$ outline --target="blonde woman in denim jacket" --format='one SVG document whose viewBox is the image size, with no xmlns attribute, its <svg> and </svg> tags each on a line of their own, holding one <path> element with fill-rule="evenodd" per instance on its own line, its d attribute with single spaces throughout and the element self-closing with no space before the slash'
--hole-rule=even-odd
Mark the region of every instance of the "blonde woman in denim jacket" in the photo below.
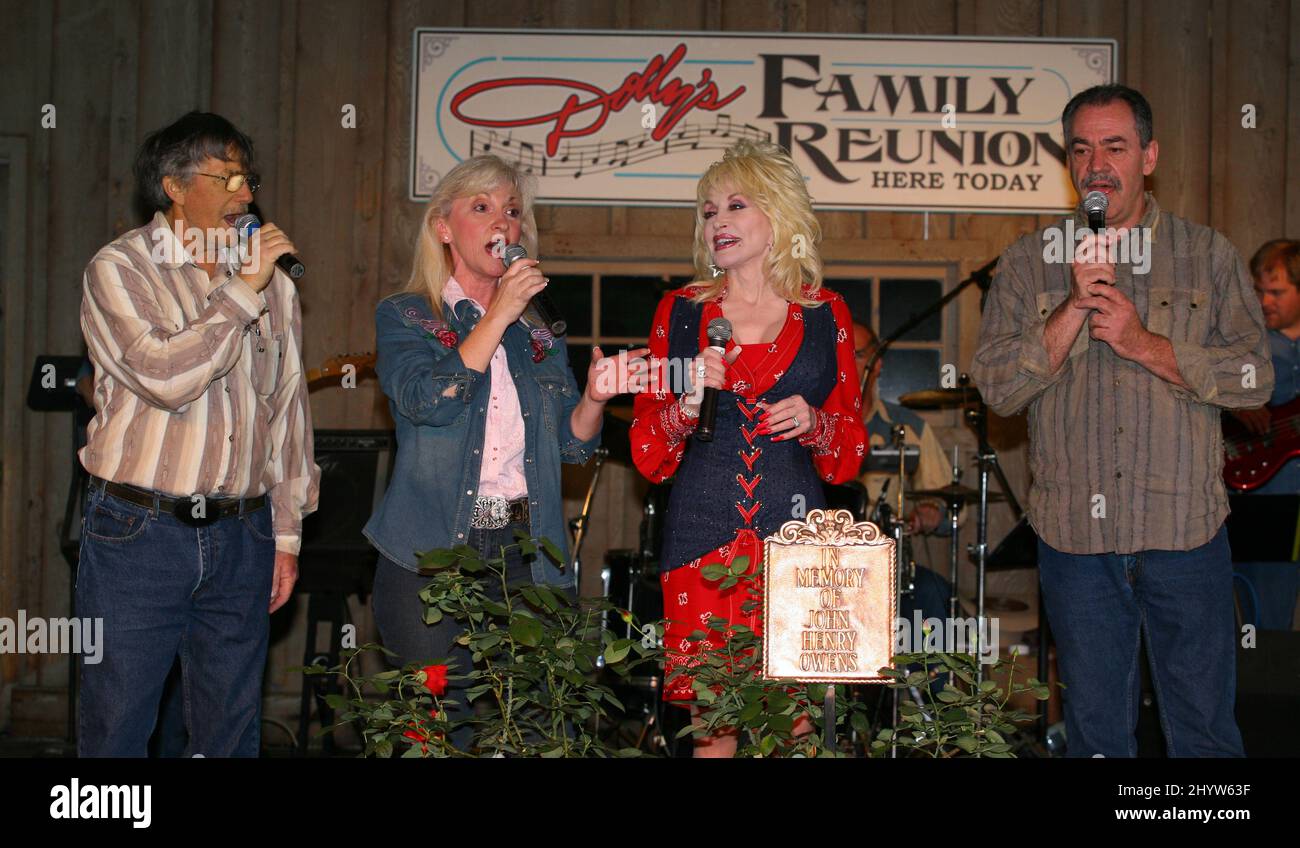
<svg viewBox="0 0 1300 848">
<path fill-rule="evenodd" d="M 411 280 L 405 291 L 382 300 L 376 311 L 378 375 L 396 425 L 398 450 L 393 480 L 364 532 L 380 554 L 372 604 L 382 640 L 401 663 L 454 661 L 458 673 L 469 672 L 470 653 L 453 642 L 462 628 L 450 618 L 425 626 L 419 592 L 429 581 L 417 573 L 417 552 L 466 544 L 494 557 L 519 531 L 552 540 L 567 557 L 561 486 L 561 462 L 584 464 L 598 444 L 605 402 L 629 387 L 626 367 L 620 384 L 615 361 L 594 350 L 585 391 L 580 393 L 568 362 L 565 340 L 553 337 L 526 313 L 531 299 L 549 283 L 534 258 L 519 259 L 503 270 L 503 247 L 523 243 L 531 257 L 537 255 L 532 180 L 495 155 L 470 158 L 447 173 L 436 188 L 420 228 Z M 538 583 L 574 591 L 573 571 L 542 552 L 524 558 L 516 548 L 507 561 L 510 583 Z M 463 748 L 468 742 L 468 728 L 452 741 Z"/>
</svg>

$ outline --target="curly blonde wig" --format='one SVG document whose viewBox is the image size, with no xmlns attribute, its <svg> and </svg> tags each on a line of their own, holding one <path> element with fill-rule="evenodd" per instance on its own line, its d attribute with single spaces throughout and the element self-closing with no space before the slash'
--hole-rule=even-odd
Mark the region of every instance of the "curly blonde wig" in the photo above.
<svg viewBox="0 0 1300 848">
<path fill-rule="evenodd" d="M 692 301 L 701 302 L 717 298 L 725 284 L 725 276 L 713 277 L 709 269 L 711 254 L 705 236 L 703 211 L 708 195 L 719 187 L 730 187 L 748 197 L 767 218 L 772 228 L 773 246 L 766 259 L 766 276 L 775 291 L 786 300 L 806 306 L 815 306 L 822 302 L 811 296 L 821 288 L 823 272 L 819 249 L 822 234 L 804 178 L 787 151 L 773 143 L 742 140 L 728 148 L 721 160 L 712 164 L 699 181 L 697 188 L 696 222 L 693 255 L 698 282 L 692 283 Z"/>
</svg>

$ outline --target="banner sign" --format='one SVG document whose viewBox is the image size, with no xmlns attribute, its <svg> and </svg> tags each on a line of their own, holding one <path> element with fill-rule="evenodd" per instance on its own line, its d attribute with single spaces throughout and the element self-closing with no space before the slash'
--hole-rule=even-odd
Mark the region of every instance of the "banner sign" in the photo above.
<svg viewBox="0 0 1300 848">
<path fill-rule="evenodd" d="M 410 199 L 426 201 L 443 173 L 470 156 L 490 152 L 519 163 L 539 179 L 539 200 L 546 203 L 692 206 L 698 176 L 738 139 L 768 139 L 787 147 L 804 174 L 818 209 L 1052 213 L 1070 208 L 1076 202 L 1066 172 L 1060 113 L 1074 93 L 1115 79 L 1117 47 L 1115 40 L 675 33 L 669 32 L 421 29 L 414 32 Z"/>
</svg>

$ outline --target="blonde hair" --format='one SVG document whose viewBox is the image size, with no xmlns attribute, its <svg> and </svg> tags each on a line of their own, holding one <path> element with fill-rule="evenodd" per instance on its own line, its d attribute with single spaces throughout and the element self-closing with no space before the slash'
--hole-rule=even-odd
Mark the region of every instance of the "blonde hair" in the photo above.
<svg viewBox="0 0 1300 848">
<path fill-rule="evenodd" d="M 492 191 L 503 184 L 508 185 L 518 193 L 522 205 L 520 242 L 532 257 L 537 256 L 537 231 L 533 207 L 536 191 L 534 179 L 515 166 L 494 155 L 478 155 L 461 162 L 445 174 L 437 184 L 427 206 L 416 241 L 412 271 L 405 291 L 427 294 L 434 314 L 442 317 L 442 293 L 454 267 L 450 245 L 439 241 L 435 225 L 438 220 L 449 218 L 454 200 Z"/>
<path fill-rule="evenodd" d="M 698 281 L 688 286 L 694 290 L 690 300 L 698 303 L 719 297 L 726 276 L 711 277 L 710 252 L 705 236 L 704 205 L 710 192 L 721 186 L 730 186 L 750 199 L 767 218 L 772 228 L 773 247 L 766 259 L 766 275 L 776 293 L 786 300 L 806 306 L 817 306 L 822 302 L 811 296 L 821 288 L 823 271 L 818 248 L 822 235 L 803 176 L 787 151 L 773 143 L 741 140 L 729 148 L 721 161 L 713 163 L 700 179 L 697 188 L 696 222 L 693 255 Z M 801 256 L 794 256 L 795 237 L 803 239 Z"/>
</svg>

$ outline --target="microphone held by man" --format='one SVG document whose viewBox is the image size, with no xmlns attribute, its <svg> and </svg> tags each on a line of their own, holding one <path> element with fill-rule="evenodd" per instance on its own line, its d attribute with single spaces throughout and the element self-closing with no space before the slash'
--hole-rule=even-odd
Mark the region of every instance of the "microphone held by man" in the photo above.
<svg viewBox="0 0 1300 848">
<path fill-rule="evenodd" d="M 250 260 L 250 272 L 261 285 L 253 285 L 258 292 L 268 283 L 271 275 L 269 263 L 264 271 L 257 259 L 261 258 L 260 251 L 266 251 L 266 259 L 270 259 L 295 281 L 305 275 L 305 264 L 293 254 L 296 249 L 282 230 L 272 223 L 263 224 L 257 214 L 247 213 L 236 218 L 235 225 L 241 240 L 260 242 L 260 246 L 252 249 L 260 252 Z M 247 278 L 252 285 L 254 279 Z"/>
<path fill-rule="evenodd" d="M 1100 234 L 1105 227 L 1106 214 L 1109 206 L 1109 199 L 1104 192 L 1094 190 L 1087 193 L 1082 204 L 1088 220 L 1088 225 L 1094 234 Z"/>
</svg>

